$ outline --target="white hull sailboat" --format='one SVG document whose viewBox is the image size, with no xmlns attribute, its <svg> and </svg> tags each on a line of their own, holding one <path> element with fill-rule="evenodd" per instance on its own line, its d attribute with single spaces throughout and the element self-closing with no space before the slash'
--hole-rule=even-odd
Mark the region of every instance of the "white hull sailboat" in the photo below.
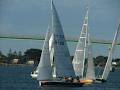
<svg viewBox="0 0 120 90">
<path fill-rule="evenodd" d="M 106 82 L 106 81 L 111 70 L 112 64 L 112 57 L 115 50 L 115 45 L 117 44 L 118 38 L 120 35 L 120 23 L 114 37 L 111 48 L 109 50 L 108 57 L 104 70 L 101 78 L 97 78 L 96 80 L 102 82 Z"/>
<path fill-rule="evenodd" d="M 48 35 L 48 33 L 46 36 L 42 52 L 41 57 L 39 64 L 37 80 L 39 81 L 39 85 L 42 86 L 63 86 L 61 87 L 66 86 L 71 87 L 76 86 L 74 87 L 78 86 L 80 87 L 84 84 L 80 82 L 74 82 L 71 78 L 75 76 L 74 70 L 72 65 L 72 61 L 70 60 L 70 56 L 66 41 L 64 35 L 62 28 L 62 26 L 59 19 L 57 12 L 54 5 L 53 1 L 51 1 L 52 7 L 52 28 L 53 34 L 52 32 L 53 36 L 53 48 L 52 46 L 53 51 L 53 55 L 50 54 L 49 47 L 49 39 L 50 39 Z"/>
</svg>

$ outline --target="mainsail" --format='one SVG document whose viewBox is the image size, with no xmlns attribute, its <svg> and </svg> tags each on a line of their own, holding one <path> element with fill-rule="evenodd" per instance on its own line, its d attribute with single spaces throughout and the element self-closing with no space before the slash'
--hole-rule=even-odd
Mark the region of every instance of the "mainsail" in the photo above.
<svg viewBox="0 0 120 90">
<path fill-rule="evenodd" d="M 80 36 L 76 49 L 75 54 L 73 60 L 73 65 L 75 73 L 76 76 L 83 77 L 84 69 L 84 65 L 85 59 L 86 53 L 85 55 L 86 51 L 87 38 L 88 34 L 88 9 L 87 11 L 84 22 L 81 33 L 80 32 Z"/>
<path fill-rule="evenodd" d="M 70 60 L 70 56 L 66 41 L 64 35 L 63 31 L 58 15 L 55 7 L 53 1 L 52 2 L 52 27 L 53 31 L 54 47 L 54 62 L 55 70 L 54 68 L 56 75 L 56 77 L 69 76 L 67 77 L 72 76 L 74 76 L 74 72 L 72 64 L 72 61 Z"/>
<path fill-rule="evenodd" d="M 49 29 L 48 27 L 48 32 L 47 32 L 43 47 L 40 61 L 38 67 L 38 74 L 37 79 L 41 81 L 42 80 L 50 80 L 52 77 L 52 69 L 50 61 L 50 57 L 49 48 L 49 41 L 50 37 L 49 33 L 50 35 Z"/>
<path fill-rule="evenodd" d="M 113 55 L 115 48 L 116 43 L 117 45 L 118 36 L 120 36 L 120 23 L 116 32 L 113 40 L 112 45 L 109 52 L 107 61 L 105 67 L 104 71 L 103 72 L 102 79 L 106 80 L 110 71 L 112 60 L 112 53 Z"/>
<path fill-rule="evenodd" d="M 88 59 L 88 61 L 87 59 L 88 63 L 86 75 L 86 79 L 96 80 L 95 79 L 95 73 L 93 60 L 92 51 L 91 42 L 89 34 L 88 35 L 88 42 L 87 46 L 88 52 L 88 57 L 87 55 Z"/>
</svg>

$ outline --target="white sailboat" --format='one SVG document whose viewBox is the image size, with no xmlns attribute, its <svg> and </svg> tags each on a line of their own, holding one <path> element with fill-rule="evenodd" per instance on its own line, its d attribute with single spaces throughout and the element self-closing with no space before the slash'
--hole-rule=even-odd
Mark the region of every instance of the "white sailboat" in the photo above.
<svg viewBox="0 0 120 90">
<path fill-rule="evenodd" d="M 112 66 L 111 67 L 112 62 L 112 58 L 115 48 L 116 43 L 117 45 L 118 38 L 120 35 L 120 23 L 114 37 L 111 48 L 110 49 L 108 54 L 108 58 L 106 64 L 101 78 L 97 78 L 96 80 L 103 82 L 105 82 L 106 81 L 109 74 Z"/>
<path fill-rule="evenodd" d="M 95 79 L 95 74 L 93 60 L 92 55 L 92 51 L 91 46 L 90 37 L 88 33 L 88 9 L 87 7 L 87 11 L 84 22 L 80 36 L 76 49 L 73 61 L 73 65 L 76 76 L 78 76 L 80 78 L 80 82 L 84 83 L 85 84 L 89 84 L 93 83 L 93 82 Z M 85 73 L 85 64 L 84 66 L 85 62 L 85 58 L 88 57 L 88 63 L 86 75 L 84 75 Z"/>
<path fill-rule="evenodd" d="M 83 75 L 84 71 L 84 66 L 86 54 L 87 39 L 88 37 L 88 9 L 87 11 L 84 22 L 81 33 L 80 32 L 80 36 L 76 49 L 75 54 L 73 60 L 73 65 L 75 73 L 75 75 L 81 78 L 82 78 L 85 76 Z"/>
<path fill-rule="evenodd" d="M 48 39 L 47 38 L 46 45 L 46 49 L 44 45 L 43 52 L 45 53 L 43 53 L 41 58 L 40 63 L 37 79 L 38 79 L 40 87 L 41 86 L 79 86 L 79 87 L 83 85 L 83 83 L 77 82 L 78 83 L 68 80 L 68 78 L 72 77 L 70 76 L 74 77 L 75 76 L 71 60 L 70 61 L 70 56 L 67 45 L 64 35 L 60 21 L 56 10 L 54 5 L 53 1 L 51 2 L 52 6 L 52 20 L 53 40 L 52 39 L 53 43 L 53 48 L 51 49 L 55 49 L 53 51 L 53 55 L 50 55 L 49 47 L 48 43 Z M 52 62 L 50 62 L 50 57 L 54 57 L 52 59 Z M 67 81 L 66 79 L 67 77 Z"/>
</svg>

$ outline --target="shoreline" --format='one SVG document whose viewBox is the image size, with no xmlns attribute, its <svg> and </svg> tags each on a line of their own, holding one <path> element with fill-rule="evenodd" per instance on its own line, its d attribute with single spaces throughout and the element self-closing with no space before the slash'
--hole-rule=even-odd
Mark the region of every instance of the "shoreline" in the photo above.
<svg viewBox="0 0 120 90">
<path fill-rule="evenodd" d="M 10 64 L 4 63 L 0 63 L 0 66 L 6 66 L 4 67 L 15 66 L 21 66 L 22 67 L 27 66 L 31 66 L 31 67 L 35 65 L 25 64 Z M 115 67 L 115 69 L 120 69 L 120 67 Z"/>
<path fill-rule="evenodd" d="M 23 66 L 21 67 L 28 66 L 33 66 L 35 65 L 25 64 L 10 64 L 4 63 L 0 63 L 0 66 Z"/>
</svg>

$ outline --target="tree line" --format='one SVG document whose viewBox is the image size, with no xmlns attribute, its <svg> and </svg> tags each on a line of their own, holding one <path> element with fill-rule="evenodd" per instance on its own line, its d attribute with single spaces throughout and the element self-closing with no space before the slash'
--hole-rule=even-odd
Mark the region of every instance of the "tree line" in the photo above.
<svg viewBox="0 0 120 90">
<path fill-rule="evenodd" d="M 18 63 L 16 64 L 26 64 L 27 61 L 32 60 L 34 61 L 34 65 L 37 65 L 39 62 L 42 50 L 40 49 L 39 49 L 29 48 L 31 49 L 27 49 L 22 55 L 22 53 L 20 50 L 19 52 L 13 51 L 13 53 L 11 49 L 9 50 L 7 55 L 5 55 L 1 52 L 3 51 L 0 51 L 0 63 L 12 64 L 14 58 L 15 59 L 19 59 Z M 95 66 L 99 66 L 97 65 L 101 66 L 104 66 L 106 62 L 108 57 L 106 56 L 98 56 L 93 58 Z M 117 63 L 117 66 L 120 66 L 120 59 L 118 58 L 112 60 Z M 73 56 L 71 56 L 71 61 L 73 58 Z"/>
<path fill-rule="evenodd" d="M 39 62 L 42 50 L 40 49 L 36 49 L 30 48 L 32 49 L 27 49 L 22 55 L 22 53 L 20 50 L 19 52 L 13 51 L 13 53 L 11 49 L 9 50 L 7 55 L 4 55 L 0 50 L 0 63 L 3 63 L 12 64 L 13 60 L 15 59 L 19 59 L 17 64 L 26 64 L 26 62 L 30 60 L 34 60 L 35 64 Z"/>
</svg>

